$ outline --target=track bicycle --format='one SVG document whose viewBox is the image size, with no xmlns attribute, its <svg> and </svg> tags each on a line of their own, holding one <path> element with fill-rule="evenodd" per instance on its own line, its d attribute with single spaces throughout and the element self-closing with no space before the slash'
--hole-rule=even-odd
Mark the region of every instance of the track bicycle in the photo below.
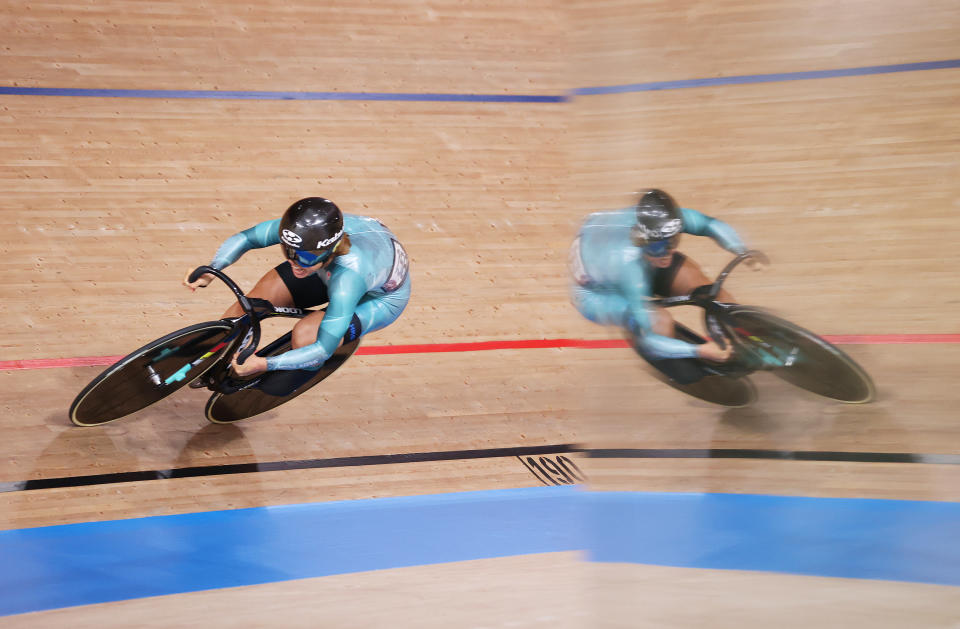
<svg viewBox="0 0 960 629">
<path fill-rule="evenodd" d="M 360 340 L 349 332 L 338 349 L 318 370 L 269 371 L 249 378 L 239 378 L 229 369 L 233 355 L 241 365 L 253 354 L 264 357 L 276 355 L 291 349 L 291 331 L 258 350 L 261 334 L 260 320 L 273 317 L 303 318 L 315 310 L 275 306 L 265 299 L 249 298 L 223 271 L 207 266 L 200 266 L 191 273 L 189 281 L 194 281 L 202 275 L 211 274 L 225 283 L 235 295 L 245 314 L 238 317 L 203 322 L 180 329 L 147 344 L 116 362 L 91 381 L 75 398 L 69 409 L 70 421 L 77 426 L 95 426 L 116 420 L 148 407 L 193 381 L 213 391 L 205 407 L 206 418 L 212 423 L 230 423 L 265 412 L 298 396 L 336 371 L 357 350 Z"/>
<path fill-rule="evenodd" d="M 723 406 L 745 406 L 756 399 L 756 389 L 747 376 L 758 371 L 766 371 L 793 385 L 821 396 L 847 403 L 868 403 L 875 397 L 875 387 L 868 373 L 847 354 L 816 334 L 755 306 L 718 302 L 716 298 L 733 269 L 751 257 L 767 264 L 766 256 L 758 251 L 749 251 L 737 256 L 725 266 L 712 284 L 699 287 L 688 295 L 653 299 L 651 304 L 665 308 L 692 305 L 703 309 L 705 330 L 722 349 L 729 340 L 733 347 L 732 357 L 722 364 L 697 359 L 708 375 L 695 383 L 681 384 L 658 372 L 660 379 L 688 394 Z M 704 338 L 677 322 L 676 329 L 678 337 L 693 343 L 704 343 Z"/>
</svg>

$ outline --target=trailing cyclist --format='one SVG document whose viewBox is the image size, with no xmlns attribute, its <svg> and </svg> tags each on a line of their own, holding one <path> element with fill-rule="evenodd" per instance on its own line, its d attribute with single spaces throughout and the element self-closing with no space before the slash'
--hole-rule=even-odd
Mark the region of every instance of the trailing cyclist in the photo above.
<svg viewBox="0 0 960 629">
<path fill-rule="evenodd" d="M 614 211 L 593 213 L 585 219 L 570 250 L 570 262 L 572 303 L 583 316 L 598 324 L 619 326 L 627 332 L 637 353 L 677 384 L 691 384 L 718 372 L 709 365 L 727 361 L 731 355 L 730 344 L 723 348 L 677 323 L 665 309 L 650 306 L 649 300 L 654 295 L 667 297 L 688 294 L 696 288 L 711 283 L 697 263 L 678 251 L 681 233 L 709 237 L 726 250 L 739 254 L 747 250 L 737 233 L 727 224 L 694 210 L 680 207 L 669 194 L 661 190 L 653 189 L 639 193 L 635 206 Z M 719 301 L 734 302 L 733 297 L 724 290 L 718 296 Z"/>
</svg>

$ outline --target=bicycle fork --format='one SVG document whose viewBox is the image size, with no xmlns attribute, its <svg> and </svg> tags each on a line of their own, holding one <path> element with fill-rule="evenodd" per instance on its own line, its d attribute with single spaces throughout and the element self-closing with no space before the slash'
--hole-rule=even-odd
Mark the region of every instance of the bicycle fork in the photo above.
<svg viewBox="0 0 960 629">
<path fill-rule="evenodd" d="M 188 373 L 195 367 L 211 356 L 215 354 L 228 344 L 228 341 L 223 341 L 195 360 L 185 365 L 163 381 L 163 385 L 169 385 L 174 382 L 179 382 L 185 379 Z M 155 385 L 160 386 L 159 377 L 149 364 L 148 369 L 151 380 Z"/>
<path fill-rule="evenodd" d="M 235 338 L 236 334 L 231 334 L 225 339 L 193 361 L 184 365 L 164 380 L 156 370 L 153 365 L 167 356 L 176 352 L 176 349 L 166 348 L 158 355 L 151 360 L 145 367 L 149 379 L 154 386 L 168 386 L 173 383 L 183 381 L 194 368 L 224 348 Z M 243 343 L 248 342 L 252 334 L 252 330 L 248 328 Z"/>
</svg>

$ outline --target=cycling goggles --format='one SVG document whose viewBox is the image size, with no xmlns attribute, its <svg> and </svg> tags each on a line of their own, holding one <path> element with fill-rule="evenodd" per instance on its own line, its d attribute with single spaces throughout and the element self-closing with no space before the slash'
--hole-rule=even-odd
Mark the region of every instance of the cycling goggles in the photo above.
<svg viewBox="0 0 960 629">
<path fill-rule="evenodd" d="M 333 254 L 337 247 L 337 245 L 329 249 L 318 251 L 298 250 L 283 244 L 284 255 L 287 259 L 295 262 L 302 267 L 311 267 L 324 262 Z"/>
<path fill-rule="evenodd" d="M 656 258 L 665 256 L 669 254 L 677 248 L 680 237 L 681 235 L 677 234 L 669 238 L 650 242 L 642 246 L 643 253 L 648 256 Z"/>
</svg>

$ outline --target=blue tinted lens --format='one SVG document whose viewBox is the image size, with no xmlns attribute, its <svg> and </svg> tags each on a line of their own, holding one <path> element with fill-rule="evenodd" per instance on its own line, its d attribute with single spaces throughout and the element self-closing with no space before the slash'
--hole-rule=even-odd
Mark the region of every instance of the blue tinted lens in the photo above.
<svg viewBox="0 0 960 629">
<path fill-rule="evenodd" d="M 306 267 L 313 266 L 324 261 L 328 256 L 329 258 L 330 251 L 324 251 L 319 255 L 306 251 L 296 251 L 293 259 L 300 265 Z"/>
<path fill-rule="evenodd" d="M 646 255 L 653 257 L 662 257 L 668 254 L 676 247 L 677 241 L 676 236 L 668 239 L 652 242 L 644 245 L 643 250 Z"/>
</svg>

